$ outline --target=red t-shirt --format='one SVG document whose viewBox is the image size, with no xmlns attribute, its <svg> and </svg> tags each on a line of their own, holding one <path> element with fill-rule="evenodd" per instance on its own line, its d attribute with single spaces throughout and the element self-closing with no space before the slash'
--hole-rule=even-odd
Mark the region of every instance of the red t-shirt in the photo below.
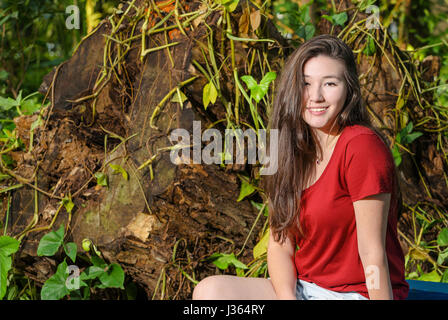
<svg viewBox="0 0 448 320">
<path fill-rule="evenodd" d="M 394 189 L 394 181 L 393 176 L 395 168 L 394 161 L 388 148 L 373 130 L 360 125 L 354 125 L 345 128 L 339 137 L 329 162 L 319 179 L 308 188 L 302 191 L 300 221 L 305 237 L 296 237 L 298 249 L 295 255 L 295 263 L 299 279 L 311 282 L 330 290 L 341 292 L 355 291 L 369 298 L 363 266 L 358 252 L 355 216 L 353 202 L 374 194 L 385 193 L 391 193 L 391 202 L 388 218 L 386 241 L 386 248 L 390 275 L 394 299 L 404 299 L 408 296 L 409 286 L 404 277 L 404 258 L 397 234 L 397 199 Z"/>
</svg>

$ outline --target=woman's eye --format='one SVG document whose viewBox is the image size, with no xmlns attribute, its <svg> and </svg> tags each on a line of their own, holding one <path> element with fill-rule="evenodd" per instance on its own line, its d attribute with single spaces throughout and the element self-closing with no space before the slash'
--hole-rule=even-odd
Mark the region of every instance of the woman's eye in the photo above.
<svg viewBox="0 0 448 320">
<path fill-rule="evenodd" d="M 306 82 L 305 81 L 304 86 L 309 86 L 310 84 Z"/>
<path fill-rule="evenodd" d="M 330 82 L 328 83 L 326 83 L 326 85 L 331 86 L 336 86 L 336 83 Z"/>
</svg>

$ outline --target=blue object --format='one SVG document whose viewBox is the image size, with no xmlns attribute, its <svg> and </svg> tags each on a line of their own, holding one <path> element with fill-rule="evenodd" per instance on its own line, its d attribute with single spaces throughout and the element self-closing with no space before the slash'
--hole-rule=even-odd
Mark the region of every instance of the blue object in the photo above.
<svg viewBox="0 0 448 320">
<path fill-rule="evenodd" d="M 410 288 L 407 300 L 448 300 L 448 283 L 432 282 L 427 281 L 411 280 L 405 280 L 410 284 Z"/>
</svg>

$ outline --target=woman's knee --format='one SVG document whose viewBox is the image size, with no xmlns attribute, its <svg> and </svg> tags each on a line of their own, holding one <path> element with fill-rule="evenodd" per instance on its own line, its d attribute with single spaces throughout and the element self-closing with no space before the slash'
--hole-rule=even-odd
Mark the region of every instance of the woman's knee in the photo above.
<svg viewBox="0 0 448 320">
<path fill-rule="evenodd" d="M 193 294 L 193 300 L 214 300 L 219 299 L 220 295 L 220 291 L 222 294 L 223 280 L 223 276 L 211 276 L 207 277 L 199 282 L 194 289 Z"/>
</svg>

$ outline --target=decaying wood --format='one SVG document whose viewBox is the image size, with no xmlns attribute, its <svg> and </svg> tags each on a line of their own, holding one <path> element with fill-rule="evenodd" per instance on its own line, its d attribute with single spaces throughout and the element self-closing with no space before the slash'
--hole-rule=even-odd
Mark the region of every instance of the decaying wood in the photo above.
<svg viewBox="0 0 448 320">
<path fill-rule="evenodd" d="M 41 88 L 52 92 L 52 104 L 47 113 L 46 126 L 35 133 L 35 146 L 30 159 L 21 163 L 17 171 L 26 177 L 32 177 L 32 163 L 40 162 L 37 179 L 39 188 L 49 191 L 55 198 L 39 195 L 39 222 L 35 228 L 48 226 L 58 208 L 59 198 L 70 193 L 76 206 L 68 230 L 68 239 L 80 245 L 84 238 L 92 240 L 108 260 L 120 263 L 129 278 L 146 291 L 148 297 L 152 297 L 160 276 L 165 272 L 167 276 L 167 295 L 176 298 L 191 298 L 192 282 L 183 278 L 180 269 L 199 280 L 215 268 L 210 263 L 201 261 L 213 253 L 239 251 L 245 243 L 250 250 L 256 242 L 262 223 L 254 224 L 258 213 L 248 200 L 237 202 L 240 182 L 233 170 L 215 165 L 173 164 L 167 152 L 161 152 L 153 164 L 154 180 L 150 178 L 149 166 L 139 171 L 140 166 L 157 153 L 158 148 L 170 146 L 169 132 L 177 127 L 192 131 L 192 120 L 202 121 L 204 127 L 211 124 L 220 113 L 211 116 L 201 112 L 202 90 L 206 80 L 203 76 L 186 90 L 191 99 L 183 104 L 168 102 L 155 120 L 156 129 L 151 127 L 149 122 L 154 109 L 167 93 L 179 83 L 200 73 L 192 67 L 191 58 L 202 61 L 202 53 L 194 48 L 197 40 L 206 42 L 206 29 L 203 24 L 187 37 L 181 35 L 175 40 L 181 42 L 170 49 L 173 62 L 164 49 L 148 54 L 141 63 L 139 41 L 135 41 L 124 62 L 123 80 L 130 84 L 124 93 L 116 81 L 111 81 L 102 89 L 97 98 L 94 123 L 92 116 L 92 100 L 84 100 L 78 103 L 72 103 L 92 93 L 103 60 L 105 37 L 112 28 L 105 20 L 79 47 L 71 59 L 65 62 L 45 78 Z M 21 249 L 19 260 L 29 262 L 22 266 L 28 276 L 42 284 L 47 279 L 55 265 L 53 258 L 36 258 L 37 242 L 48 230 L 29 232 Z M 31 220 L 35 212 L 33 188 L 27 187 L 14 194 L 11 235 L 18 235 Z M 98 187 L 92 175 L 101 168 L 103 162 L 122 166 L 130 176 L 127 181 L 106 166 L 105 171 L 109 178 L 109 188 Z M 155 47 L 164 42 L 163 34 L 148 39 L 146 48 Z M 68 223 L 68 214 L 62 209 L 53 227 Z M 206 21 L 214 27 L 220 15 L 214 13 Z M 252 257 L 248 249 L 239 258 L 248 263 Z M 105 135 L 109 132 L 107 142 L 109 151 L 116 147 L 115 151 L 104 154 Z M 117 137 L 130 138 L 122 145 Z M 173 249 L 176 245 L 176 253 L 173 259 Z"/>
</svg>

